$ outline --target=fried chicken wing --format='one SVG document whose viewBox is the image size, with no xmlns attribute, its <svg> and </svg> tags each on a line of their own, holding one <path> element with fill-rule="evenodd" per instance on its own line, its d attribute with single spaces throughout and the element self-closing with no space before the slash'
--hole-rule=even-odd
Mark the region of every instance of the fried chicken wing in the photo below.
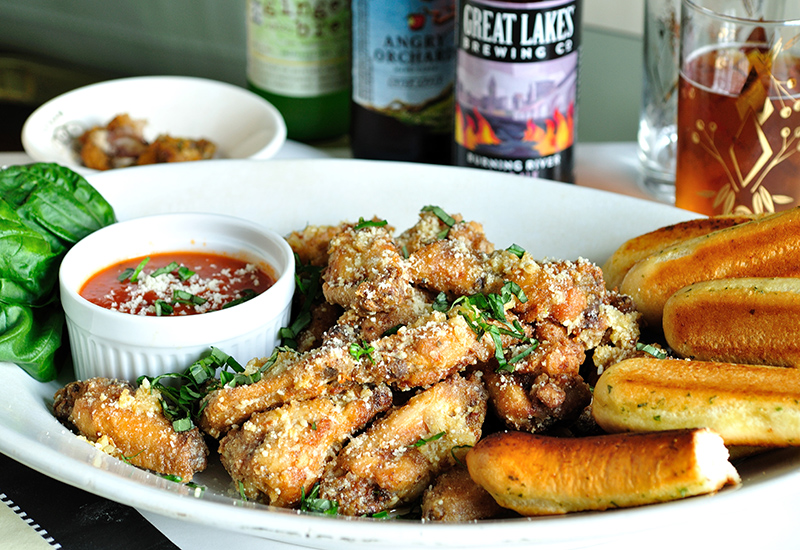
<svg viewBox="0 0 800 550">
<path fill-rule="evenodd" d="M 478 340 L 475 333 L 459 315 L 448 316 L 435 312 L 417 325 L 400 329 L 397 333 L 368 343 L 365 351 L 356 328 L 343 325 L 336 325 L 336 336 L 327 335 L 322 346 L 303 354 L 281 352 L 275 364 L 254 384 L 222 388 L 210 393 L 200 419 L 200 427 L 211 436 L 218 437 L 233 426 L 241 424 L 253 414 L 295 400 L 303 400 L 318 396 L 336 394 L 361 384 L 386 384 L 401 390 L 429 386 L 481 359 L 487 359 L 495 352 L 489 338 Z M 351 345 L 360 346 L 365 354 L 357 358 L 350 350 Z M 259 359 L 255 362 L 263 364 L 266 359 Z"/>
<path fill-rule="evenodd" d="M 159 135 L 154 141 L 150 143 L 137 159 L 135 164 L 140 165 L 205 160 L 213 158 L 217 148 L 213 142 L 205 139 L 191 139 L 175 137 L 168 135 Z"/>
<path fill-rule="evenodd" d="M 73 382 L 56 392 L 54 400 L 54 412 L 56 417 L 67 425 L 73 426 L 90 442 L 107 441 L 104 449 L 134 465 L 160 473 L 178 476 L 185 482 L 191 481 L 194 474 L 206 468 L 208 451 L 202 436 L 197 428 L 177 433 L 164 415 L 159 400 L 161 394 L 145 381 L 137 390 L 131 383 L 105 378 L 94 378 L 84 381 Z"/>
<path fill-rule="evenodd" d="M 326 225 L 322 226 L 308 225 L 303 230 L 295 231 L 289 234 L 286 239 L 289 244 L 301 263 L 318 267 L 325 267 L 328 262 L 328 250 L 331 240 L 337 235 L 353 224 L 342 223 L 337 225 Z"/>
<path fill-rule="evenodd" d="M 534 433 L 548 429 L 560 422 L 572 420 L 578 417 L 591 400 L 591 392 L 589 386 L 577 373 L 550 375 L 543 373 L 536 374 L 497 372 L 491 369 L 486 369 L 484 376 L 490 402 L 498 416 L 511 428 Z"/>
<path fill-rule="evenodd" d="M 267 410 L 289 402 L 309 399 L 320 396 L 338 394 L 357 385 L 352 376 L 360 363 L 348 351 L 348 344 L 354 340 L 340 326 L 339 337 L 330 337 L 321 347 L 301 355 L 291 351 L 281 351 L 273 364 L 256 383 L 222 388 L 213 391 L 206 397 L 199 423 L 204 432 L 214 437 L 219 437 L 234 426 L 240 425 L 256 412 Z M 251 360 L 247 368 L 259 368 L 267 362 L 267 357 Z"/>
<path fill-rule="evenodd" d="M 486 410 L 486 393 L 477 373 L 468 379 L 455 375 L 416 395 L 407 402 L 376 421 L 367 431 L 351 440 L 326 468 L 320 483 L 320 497 L 338 501 L 340 514 L 357 515 L 376 513 L 412 501 L 420 496 L 436 474 L 453 464 L 452 448 L 464 445 L 474 445 L 480 437 Z"/>
<path fill-rule="evenodd" d="M 440 474 L 424 492 L 421 503 L 423 520 L 432 521 L 455 522 L 470 521 L 493 518 L 508 515 L 506 510 L 500 506 L 488 492 L 472 480 L 466 466 L 458 465 Z"/>
<path fill-rule="evenodd" d="M 308 495 L 321 476 L 326 462 L 332 459 L 347 437 L 364 426 L 377 414 L 388 409 L 392 402 L 392 393 L 386 385 L 370 388 L 365 386 L 331 397 L 320 397 L 300 402 L 293 402 L 272 410 L 255 414 L 239 428 L 232 429 L 220 442 L 219 450 L 222 463 L 235 482 L 241 482 L 241 489 L 250 500 L 258 498 L 268 504 L 284 507 L 294 507 L 304 494 Z"/>
</svg>

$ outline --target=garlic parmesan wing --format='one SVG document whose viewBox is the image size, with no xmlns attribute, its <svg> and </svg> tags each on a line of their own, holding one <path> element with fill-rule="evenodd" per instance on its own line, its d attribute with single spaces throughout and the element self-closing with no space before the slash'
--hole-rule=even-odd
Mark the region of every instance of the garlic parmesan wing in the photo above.
<svg viewBox="0 0 800 550">
<path fill-rule="evenodd" d="M 137 389 L 127 382 L 105 378 L 95 378 L 84 381 L 73 382 L 56 392 L 54 402 L 54 411 L 57 418 L 68 425 L 74 426 L 87 440 L 101 446 L 103 450 L 136 466 L 148 469 L 158 473 L 177 476 L 184 482 L 191 481 L 194 474 L 206 468 L 208 449 L 198 428 L 176 433 L 171 423 L 164 415 L 159 401 L 160 393 L 145 382 Z"/>
<path fill-rule="evenodd" d="M 374 423 L 367 431 L 353 439 L 326 468 L 320 484 L 320 497 L 338 502 L 340 514 L 357 515 L 376 513 L 413 501 L 420 496 L 436 474 L 455 463 L 451 452 L 455 446 L 473 445 L 479 440 L 486 411 L 486 395 L 479 374 L 466 379 L 455 375 L 418 394 Z"/>
<path fill-rule="evenodd" d="M 372 388 L 360 387 L 334 397 L 320 397 L 300 402 L 293 402 L 269 411 L 256 413 L 239 428 L 231 430 L 220 442 L 219 450 L 222 463 L 235 482 L 240 482 L 243 493 L 250 499 L 258 498 L 269 504 L 282 507 L 296 507 L 303 494 L 308 495 L 321 476 L 326 463 L 334 457 L 347 437 L 361 428 L 377 414 L 391 407 L 392 394 L 387 386 Z"/>
</svg>

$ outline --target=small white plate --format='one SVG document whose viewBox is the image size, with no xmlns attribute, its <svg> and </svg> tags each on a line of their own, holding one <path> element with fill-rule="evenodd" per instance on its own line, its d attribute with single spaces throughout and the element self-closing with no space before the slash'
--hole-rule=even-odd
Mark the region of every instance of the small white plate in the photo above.
<svg viewBox="0 0 800 550">
<path fill-rule="evenodd" d="M 364 548 L 578 548 L 743 548 L 796 547 L 796 511 L 800 509 L 800 449 L 773 451 L 737 464 L 744 483 L 716 494 L 638 508 L 540 518 L 482 521 L 463 525 L 314 516 L 241 501 L 217 459 L 195 481 L 208 487 L 201 498 L 186 487 L 135 468 L 98 451 L 63 428 L 51 414 L 52 395 L 72 374 L 65 371 L 58 382 L 39 384 L 14 365 L 0 364 L 3 394 L 0 400 L 0 451 L 52 477 L 116 501 L 168 517 L 253 536 L 319 549 Z M 500 248 L 516 243 L 538 258 L 553 257 L 572 259 L 582 256 L 601 264 L 624 240 L 649 230 L 697 216 L 691 213 L 653 202 L 579 187 L 464 168 L 351 160 L 325 159 L 320 160 L 220 161 L 139 167 L 99 174 L 89 179 L 114 207 L 120 220 L 169 211 L 205 211 L 232 214 L 263 223 L 282 234 L 312 224 L 327 224 L 377 215 L 401 230 L 414 223 L 422 206 L 433 205 L 483 223 L 488 237 Z"/>
<path fill-rule="evenodd" d="M 23 150 L 35 161 L 60 163 L 85 174 L 97 172 L 83 166 L 74 148 L 75 139 L 90 127 L 107 125 L 116 115 L 126 113 L 136 120 L 145 120 L 144 137 L 149 142 L 161 134 L 190 139 L 207 139 L 217 144 L 217 157 L 235 159 L 265 159 L 274 156 L 286 140 L 286 128 L 282 116 L 271 103 L 244 88 L 223 82 L 193 77 L 173 76 L 147 76 L 112 80 L 89 85 L 63 94 L 43 104 L 30 115 L 22 129 Z"/>
</svg>

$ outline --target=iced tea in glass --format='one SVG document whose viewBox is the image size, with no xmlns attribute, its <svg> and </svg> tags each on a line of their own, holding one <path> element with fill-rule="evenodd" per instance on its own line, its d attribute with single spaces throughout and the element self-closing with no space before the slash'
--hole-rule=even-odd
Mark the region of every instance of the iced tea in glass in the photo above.
<svg viewBox="0 0 800 550">
<path fill-rule="evenodd" d="M 773 212 L 800 205 L 800 34 L 800 21 L 769 19 L 788 15 L 783 11 L 770 12 L 769 0 L 760 3 L 766 12 L 748 14 L 746 7 L 752 8 L 757 2 L 741 2 L 739 15 L 722 15 L 710 9 L 711 5 L 739 6 L 739 1 L 684 0 L 681 65 L 678 108 L 678 146 L 676 176 L 676 206 L 704 214 L 753 213 Z M 790 2 L 798 13 L 794 14 L 800 20 L 800 6 Z M 784 2 L 776 1 L 782 11 Z"/>
</svg>

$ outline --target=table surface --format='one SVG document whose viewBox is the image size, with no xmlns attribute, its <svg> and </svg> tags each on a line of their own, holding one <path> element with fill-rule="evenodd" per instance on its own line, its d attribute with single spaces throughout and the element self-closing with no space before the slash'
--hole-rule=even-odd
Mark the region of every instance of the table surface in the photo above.
<svg viewBox="0 0 800 550">
<path fill-rule="evenodd" d="M 118 544 L 108 550 L 133 548 L 172 549 L 214 549 L 226 547 L 242 550 L 258 549 L 283 550 L 298 547 L 172 519 L 150 512 L 121 505 L 56 481 L 0 455 L 0 503 L 0 542 L 0 550 L 50 548 L 80 549 L 97 547 L 97 540 L 110 540 L 102 537 L 103 530 L 114 529 Z M 665 198 L 646 188 L 641 179 L 635 143 L 579 143 L 576 150 L 576 184 L 651 200 L 666 202 Z M 323 147 L 312 147 L 289 140 L 275 158 L 294 159 L 350 156 L 348 147 L 335 144 Z M 0 165 L 23 164 L 32 160 L 23 153 L 0 153 Z M 68 502 L 70 508 L 80 514 L 80 523 L 63 506 Z"/>
</svg>

